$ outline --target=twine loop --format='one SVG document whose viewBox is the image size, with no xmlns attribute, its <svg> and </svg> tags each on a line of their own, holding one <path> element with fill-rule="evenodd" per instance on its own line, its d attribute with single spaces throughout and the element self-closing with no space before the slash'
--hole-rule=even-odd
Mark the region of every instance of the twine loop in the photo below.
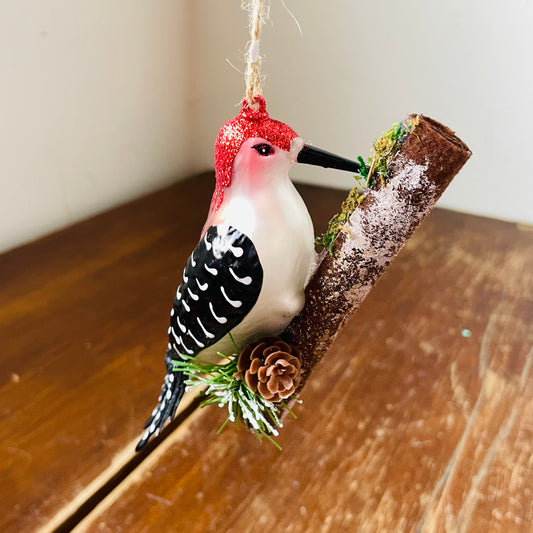
<svg viewBox="0 0 533 533">
<path fill-rule="evenodd" d="M 255 106 L 257 103 L 255 96 L 262 94 L 261 81 L 261 67 L 260 38 L 261 28 L 268 16 L 267 0 L 248 0 L 242 2 L 242 7 L 249 12 L 250 20 L 250 40 L 248 44 L 246 56 L 247 66 L 245 76 L 246 87 L 245 98 L 250 106 Z"/>
</svg>

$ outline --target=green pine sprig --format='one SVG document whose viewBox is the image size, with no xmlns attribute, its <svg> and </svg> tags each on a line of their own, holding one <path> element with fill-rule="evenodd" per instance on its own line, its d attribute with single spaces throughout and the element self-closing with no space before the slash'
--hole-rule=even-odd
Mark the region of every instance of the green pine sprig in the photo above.
<svg viewBox="0 0 533 533">
<path fill-rule="evenodd" d="M 278 428 L 284 427 L 280 418 L 282 406 L 296 419 L 295 415 L 285 402 L 281 402 L 281 406 L 268 401 L 248 387 L 245 381 L 237 378 L 239 350 L 230 334 L 236 349 L 236 353 L 229 356 L 218 353 L 221 358 L 229 361 L 224 364 L 210 363 L 191 356 L 179 354 L 181 359 L 173 360 L 173 370 L 181 372 L 187 376 L 185 383 L 188 390 L 204 387 L 200 394 L 204 399 L 200 406 L 214 405 L 228 409 L 228 416 L 216 434 L 222 431 L 228 422 L 240 422 L 254 433 L 260 440 L 264 437 L 280 450 L 281 446 L 272 438 L 279 435 Z"/>
</svg>

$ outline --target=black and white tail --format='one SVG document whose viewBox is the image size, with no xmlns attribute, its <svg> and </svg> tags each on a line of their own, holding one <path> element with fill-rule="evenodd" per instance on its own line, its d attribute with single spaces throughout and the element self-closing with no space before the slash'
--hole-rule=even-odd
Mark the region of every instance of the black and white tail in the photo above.
<svg viewBox="0 0 533 533">
<path fill-rule="evenodd" d="M 183 373 L 178 371 L 174 371 L 172 360 L 176 358 L 176 354 L 172 350 L 168 350 L 165 356 L 165 362 L 167 371 L 158 401 L 159 402 L 144 426 L 146 430 L 136 447 L 136 451 L 140 451 L 154 435 L 157 436 L 160 432 L 167 420 L 172 420 L 185 391 L 185 377 Z"/>
<path fill-rule="evenodd" d="M 190 357 L 194 357 L 217 342 L 240 323 L 257 302 L 263 284 L 263 271 L 255 246 L 247 236 L 232 226 L 209 226 L 188 260 L 183 275 L 183 280 L 177 290 L 171 311 L 168 343 L 168 350 L 165 357 L 167 371 L 158 404 L 145 425 L 146 430 L 135 450 L 141 450 L 152 437 L 158 434 L 168 419 L 172 419 L 185 391 L 185 377 L 180 371 L 175 371 L 172 361 L 181 358 L 180 354 Z"/>
</svg>

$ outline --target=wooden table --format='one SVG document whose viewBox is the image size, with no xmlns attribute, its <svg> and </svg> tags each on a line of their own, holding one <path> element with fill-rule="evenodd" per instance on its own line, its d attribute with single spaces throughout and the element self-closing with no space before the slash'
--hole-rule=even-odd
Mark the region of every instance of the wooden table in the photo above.
<svg viewBox="0 0 533 533">
<path fill-rule="evenodd" d="M 232 426 L 215 436 L 226 414 L 215 407 L 201 409 L 188 398 L 174 423 L 145 452 L 135 455 L 134 444 L 160 390 L 169 309 L 182 267 L 199 236 L 212 187 L 212 175 L 203 175 L 176 185 L 0 256 L 0 470 L 0 531 L 205 532 L 274 531 L 278 532 L 533 531 L 533 228 L 441 210 L 432 213 L 369 296 L 302 391 L 297 421 L 288 420 L 279 439 L 283 452 Z M 319 231 L 345 195 L 339 191 L 300 187 Z"/>
</svg>

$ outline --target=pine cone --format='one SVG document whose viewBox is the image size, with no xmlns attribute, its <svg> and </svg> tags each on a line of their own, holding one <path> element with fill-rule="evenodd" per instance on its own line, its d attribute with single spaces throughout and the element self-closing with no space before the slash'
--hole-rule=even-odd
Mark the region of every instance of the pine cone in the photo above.
<svg viewBox="0 0 533 533">
<path fill-rule="evenodd" d="M 277 337 L 264 337 L 248 345 L 241 352 L 238 363 L 238 371 L 236 375 L 237 379 L 244 379 L 245 383 L 255 392 L 259 393 L 262 397 L 271 402 L 278 402 L 291 396 L 299 385 L 301 378 L 301 368 L 299 355 L 295 349 Z"/>
</svg>

